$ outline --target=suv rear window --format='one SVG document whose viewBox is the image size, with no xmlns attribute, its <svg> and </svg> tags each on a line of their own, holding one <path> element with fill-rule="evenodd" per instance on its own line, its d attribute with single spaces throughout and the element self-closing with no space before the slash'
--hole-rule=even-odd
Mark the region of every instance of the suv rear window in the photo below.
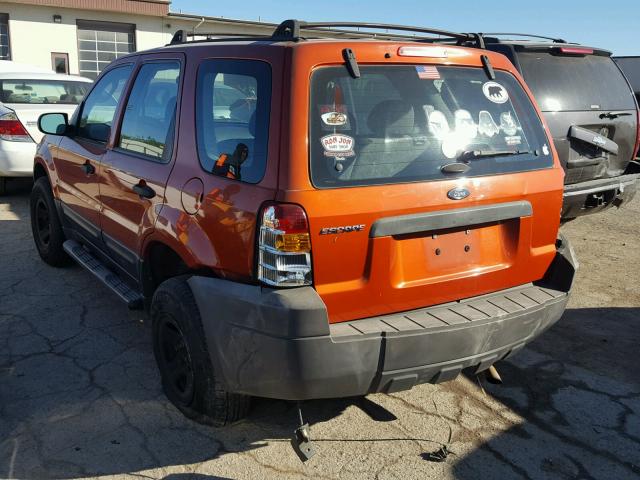
<svg viewBox="0 0 640 480">
<path fill-rule="evenodd" d="M 87 82 L 66 81 L 52 80 L 4 80 L 0 82 L 0 99 L 3 103 L 24 104 L 78 104 L 88 90 L 91 84 Z"/>
<path fill-rule="evenodd" d="M 577 56 L 563 56 L 542 52 L 518 52 L 518 58 L 526 81 L 543 111 L 579 111 L 602 110 L 635 110 L 635 103 L 630 89 L 620 70 L 609 56 L 595 55 Z"/>
<path fill-rule="evenodd" d="M 360 66 L 361 78 L 353 79 L 343 67 L 325 67 L 314 71 L 311 82 L 310 145 L 311 178 L 315 186 L 325 188 L 341 186 L 412 182 L 447 178 L 452 175 L 441 170 L 444 165 L 455 162 L 466 162 L 470 168 L 465 176 L 480 176 L 552 167 L 552 157 L 541 122 L 530 100 L 514 77 L 506 72 L 496 72 L 496 81 L 489 81 L 484 71 L 478 68 L 409 65 L 405 66 Z M 471 159 L 467 154 L 475 151 L 483 154 Z"/>
</svg>

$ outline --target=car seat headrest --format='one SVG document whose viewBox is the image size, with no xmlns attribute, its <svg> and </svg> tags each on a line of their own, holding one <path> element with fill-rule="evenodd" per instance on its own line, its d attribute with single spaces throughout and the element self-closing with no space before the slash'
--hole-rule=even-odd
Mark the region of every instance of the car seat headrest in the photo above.
<svg viewBox="0 0 640 480">
<path fill-rule="evenodd" d="M 402 100 L 386 100 L 377 104 L 371 111 L 367 120 L 367 124 L 370 130 L 377 136 L 383 137 L 409 135 L 413 134 L 415 123 L 415 114 L 413 106 L 407 102 Z"/>
</svg>

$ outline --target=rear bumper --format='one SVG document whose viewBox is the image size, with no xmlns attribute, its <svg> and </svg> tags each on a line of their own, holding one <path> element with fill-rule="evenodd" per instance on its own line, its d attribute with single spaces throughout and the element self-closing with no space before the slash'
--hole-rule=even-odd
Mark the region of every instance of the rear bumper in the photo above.
<svg viewBox="0 0 640 480">
<path fill-rule="evenodd" d="M 627 203 L 635 196 L 637 189 L 637 185 L 640 174 L 628 174 L 615 177 L 588 181 L 575 184 L 565 185 L 562 213 L 562 219 L 567 220 L 581 216 L 602 211 L 614 206 L 619 207 Z"/>
<path fill-rule="evenodd" d="M 33 175 L 33 170 L 34 158 L 36 151 L 36 144 L 32 142 L 17 142 L 0 140 L 0 177 L 27 177 Z"/>
<path fill-rule="evenodd" d="M 565 309 L 577 264 L 570 246 L 563 240 L 553 263 L 542 281 L 458 302 L 397 314 L 329 325 L 325 305 L 315 291 L 309 287 L 284 290 L 275 290 L 204 277 L 191 277 L 189 283 L 201 312 L 206 338 L 216 371 L 228 390 L 251 395 L 292 400 L 356 396 L 374 392 L 389 392 L 408 389 L 419 383 L 436 383 L 455 378 L 461 370 L 470 367 L 480 371 L 518 350 L 556 322 Z"/>
</svg>

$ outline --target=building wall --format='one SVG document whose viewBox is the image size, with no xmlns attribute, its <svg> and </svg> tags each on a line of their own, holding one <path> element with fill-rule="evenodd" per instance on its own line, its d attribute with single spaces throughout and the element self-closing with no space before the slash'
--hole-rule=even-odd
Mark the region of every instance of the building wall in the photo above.
<svg viewBox="0 0 640 480">
<path fill-rule="evenodd" d="M 76 9 L 36 5 L 26 5 L 17 3 L 0 1 L 0 13 L 7 13 L 9 17 L 9 26 L 11 59 L 16 62 L 34 65 L 51 70 L 51 53 L 68 53 L 70 74 L 79 74 L 78 43 L 76 21 L 81 20 L 103 21 L 135 24 L 136 28 L 135 39 L 137 51 L 158 47 L 169 43 L 174 32 L 181 28 L 190 31 L 200 23 L 200 19 L 180 15 L 172 16 L 155 16 Z M 202 32 L 237 33 L 263 35 L 271 33 L 274 29 L 271 25 L 252 22 L 245 23 L 213 19 L 207 19 L 197 29 Z M 53 15 L 61 15 L 61 23 L 54 23 Z"/>
<path fill-rule="evenodd" d="M 161 17 L 78 10 L 4 3 L 0 2 L 0 13 L 9 13 L 9 23 L 11 58 L 17 62 L 30 64 L 51 69 L 51 52 L 68 53 L 70 73 L 78 74 L 78 46 L 76 20 L 95 20 L 136 24 L 136 50 L 142 50 L 157 47 L 168 42 L 172 33 L 165 28 L 165 20 Z M 56 14 L 62 16 L 61 23 L 54 23 L 53 18 Z"/>
</svg>

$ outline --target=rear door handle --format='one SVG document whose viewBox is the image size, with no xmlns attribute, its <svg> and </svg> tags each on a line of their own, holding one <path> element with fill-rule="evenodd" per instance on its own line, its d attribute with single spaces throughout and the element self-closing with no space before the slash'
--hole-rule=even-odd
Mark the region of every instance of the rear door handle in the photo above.
<svg viewBox="0 0 640 480">
<path fill-rule="evenodd" d="M 589 144 L 613 155 L 618 155 L 619 147 L 617 143 L 608 138 L 586 129 L 574 125 L 570 127 L 569 137 Z"/>
<path fill-rule="evenodd" d="M 133 186 L 133 191 L 138 194 L 141 198 L 144 198 L 151 199 L 155 197 L 156 193 L 152 188 L 147 185 L 143 183 L 139 183 L 139 184 Z"/>
<path fill-rule="evenodd" d="M 88 161 L 81 166 L 81 167 L 83 171 L 86 175 L 91 175 L 95 173 L 95 167 L 92 166 Z"/>
</svg>

